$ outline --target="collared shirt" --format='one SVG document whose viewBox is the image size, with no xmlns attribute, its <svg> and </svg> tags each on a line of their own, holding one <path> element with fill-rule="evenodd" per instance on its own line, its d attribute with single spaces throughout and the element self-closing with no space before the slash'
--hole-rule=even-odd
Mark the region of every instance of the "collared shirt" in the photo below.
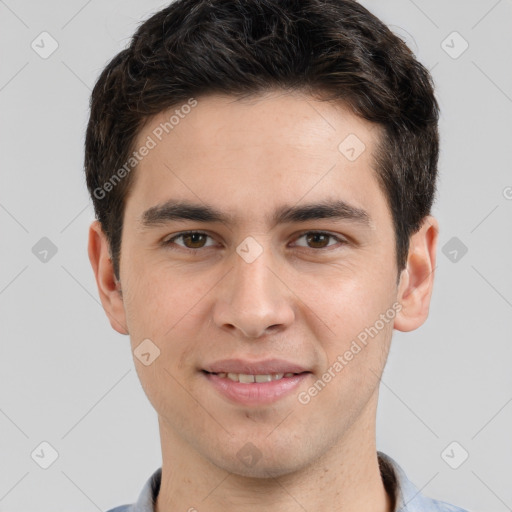
<svg viewBox="0 0 512 512">
<path fill-rule="evenodd" d="M 468 512 L 468 511 L 445 502 L 429 498 L 423 495 L 407 477 L 404 471 L 395 460 L 382 452 L 378 451 L 379 467 L 385 488 L 389 495 L 394 497 L 395 506 L 392 512 Z M 155 504 L 160 489 L 161 477 L 161 467 L 152 474 L 145 484 L 136 503 L 129 505 L 123 505 L 106 512 L 155 512 Z"/>
</svg>

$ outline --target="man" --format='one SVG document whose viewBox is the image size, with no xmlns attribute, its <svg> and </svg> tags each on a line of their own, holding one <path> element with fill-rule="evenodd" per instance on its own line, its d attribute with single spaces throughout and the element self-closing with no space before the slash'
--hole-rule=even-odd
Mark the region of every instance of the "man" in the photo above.
<svg viewBox="0 0 512 512">
<path fill-rule="evenodd" d="M 435 188 L 438 152 L 438 109 L 430 76 L 402 41 L 362 6 L 350 0 L 178 0 L 140 25 L 130 44 L 107 65 L 93 90 L 85 153 L 86 177 L 98 220 L 89 227 L 89 255 L 103 306 L 114 330 L 130 336 L 136 368 L 145 393 L 158 414 L 163 462 L 145 485 L 136 504 L 120 506 L 113 511 L 255 511 L 338 510 L 346 512 L 459 511 L 463 509 L 423 496 L 392 458 L 376 450 L 375 427 L 379 383 L 389 351 L 393 329 L 412 331 L 428 318 L 439 225 L 430 214 Z"/>
</svg>

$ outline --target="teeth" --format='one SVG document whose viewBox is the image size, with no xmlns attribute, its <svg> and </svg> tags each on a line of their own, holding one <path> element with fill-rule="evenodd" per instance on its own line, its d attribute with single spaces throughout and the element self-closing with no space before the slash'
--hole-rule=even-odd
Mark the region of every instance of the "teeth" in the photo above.
<svg viewBox="0 0 512 512">
<path fill-rule="evenodd" d="M 218 373 L 217 376 L 223 378 L 227 378 L 233 381 L 243 383 L 259 383 L 270 382 L 274 380 L 279 380 L 285 377 L 290 377 L 294 376 L 294 373 L 283 373 L 267 374 L 255 375 L 247 374 L 225 373 Z"/>
<path fill-rule="evenodd" d="M 272 380 L 272 376 L 270 375 L 255 375 L 254 377 L 254 381 L 260 383 L 266 382 L 270 382 Z"/>
</svg>

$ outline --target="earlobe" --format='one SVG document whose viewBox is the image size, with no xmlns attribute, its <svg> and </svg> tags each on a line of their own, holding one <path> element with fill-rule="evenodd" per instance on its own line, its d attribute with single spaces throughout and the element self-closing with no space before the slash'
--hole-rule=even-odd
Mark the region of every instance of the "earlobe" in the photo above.
<svg viewBox="0 0 512 512">
<path fill-rule="evenodd" d="M 121 287 L 121 283 L 116 279 L 110 255 L 108 241 L 101 227 L 101 224 L 96 220 L 91 224 L 89 229 L 88 252 L 90 262 L 94 272 L 100 298 L 101 302 L 113 329 L 122 334 L 129 334 L 126 324 L 126 320 Z"/>
<path fill-rule="evenodd" d="M 406 268 L 401 273 L 397 300 L 401 303 L 402 308 L 395 318 L 394 328 L 401 331 L 410 331 L 419 327 L 424 323 L 428 316 L 434 280 L 434 272 L 436 265 L 436 255 L 438 236 L 438 222 L 433 216 L 426 216 L 419 230 L 411 236 Z"/>
</svg>

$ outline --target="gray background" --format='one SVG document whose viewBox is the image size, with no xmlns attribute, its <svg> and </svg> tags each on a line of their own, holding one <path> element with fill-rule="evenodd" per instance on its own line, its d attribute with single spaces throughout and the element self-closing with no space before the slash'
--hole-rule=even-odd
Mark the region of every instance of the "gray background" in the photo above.
<svg viewBox="0 0 512 512">
<path fill-rule="evenodd" d="M 0 0 L 0 105 L 1 111 L 0 264 L 0 511 L 103 510 L 135 500 L 148 477 L 161 463 L 157 419 L 138 382 L 127 338 L 112 330 L 102 309 L 87 255 L 87 229 L 94 216 L 83 178 L 83 142 L 91 87 L 108 60 L 125 46 L 139 22 L 168 2 L 120 0 L 32 1 Z M 369 0 L 362 2 L 408 42 L 418 57 L 433 72 L 442 112 L 439 196 L 434 211 L 441 224 L 436 280 L 430 316 L 424 327 L 411 333 L 395 332 L 390 358 L 382 380 L 377 433 L 378 448 L 395 458 L 424 493 L 475 511 L 503 512 L 512 510 L 512 345 L 511 341 L 512 295 L 512 154 L 512 0 L 451 1 L 401 0 L 385 1 Z M 56 51 L 45 60 L 30 47 L 33 40 L 42 47 L 40 33 L 46 31 L 59 43 Z M 46 470 L 38 466 L 51 456 L 39 444 L 45 440 L 58 451 L 58 459 Z M 41 261 L 39 240 L 48 237 L 58 250 Z M 461 462 L 465 450 L 470 456 L 456 469 L 449 467 Z"/>
</svg>

